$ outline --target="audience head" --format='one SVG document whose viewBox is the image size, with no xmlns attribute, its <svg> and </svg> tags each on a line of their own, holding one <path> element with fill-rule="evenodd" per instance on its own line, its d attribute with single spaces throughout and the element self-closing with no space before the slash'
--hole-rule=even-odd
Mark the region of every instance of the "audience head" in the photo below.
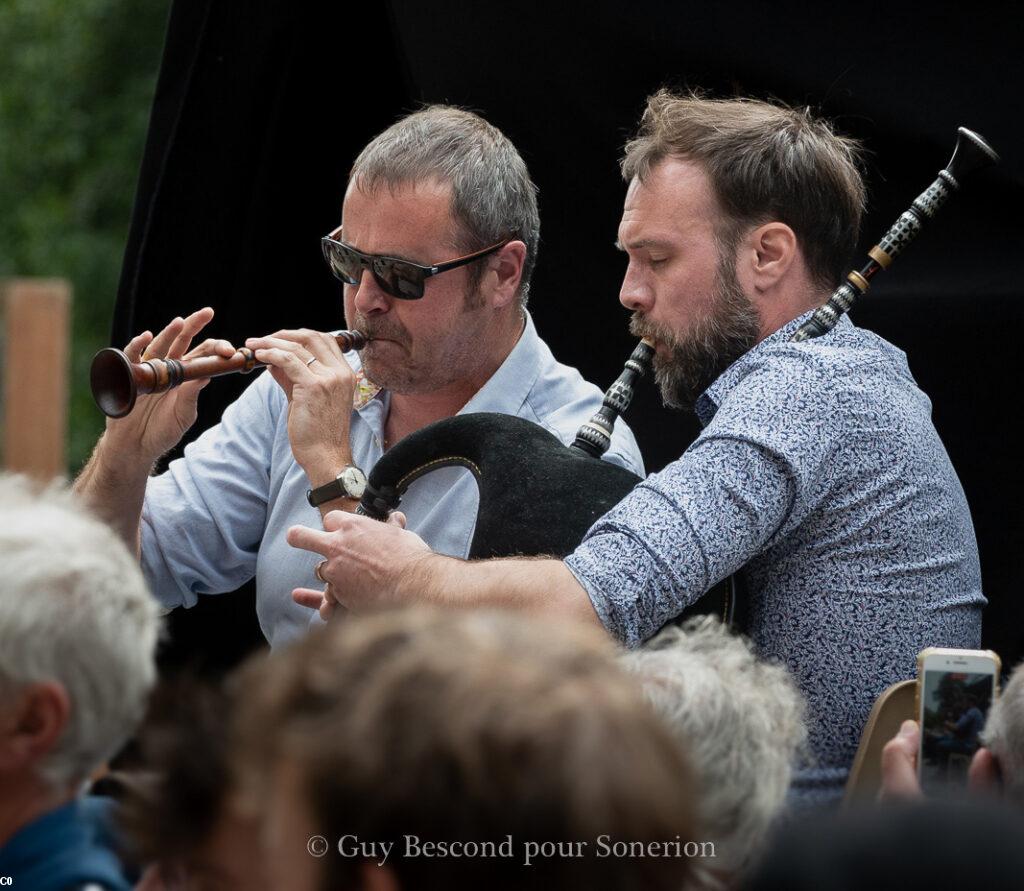
<svg viewBox="0 0 1024 891">
<path fill-rule="evenodd" d="M 899 888 L 903 891 L 930 891 L 937 888 L 983 888 L 987 891 L 1012 891 L 1019 888 L 1024 866 L 1024 829 L 1019 812 L 1008 810 L 994 802 L 965 802 L 850 810 L 841 815 L 820 816 L 785 826 L 752 877 L 741 885 L 747 891 L 860 891 L 867 888 Z"/>
<path fill-rule="evenodd" d="M 673 729 L 685 749 L 695 775 L 702 837 L 715 842 L 715 861 L 698 861 L 696 873 L 710 884 L 714 874 L 733 873 L 741 869 L 761 848 L 774 819 L 783 807 L 793 765 L 806 737 L 803 699 L 784 666 L 759 661 L 747 639 L 734 635 L 711 615 L 690 619 L 681 627 L 669 626 L 642 648 L 622 655 L 624 665 L 641 680 L 648 699 Z"/>
<path fill-rule="evenodd" d="M 260 889 L 266 881 L 258 823 L 239 806 L 232 768 L 236 746 L 230 735 L 234 699 L 231 689 L 185 677 L 163 686 L 154 696 L 150 713 L 139 736 L 143 770 L 120 777 L 126 786 L 122 822 L 128 834 L 134 859 L 149 868 L 147 888 L 185 888 L 195 891 L 230 888 Z"/>
<path fill-rule="evenodd" d="M 597 857 L 597 841 L 655 843 L 692 840 L 690 777 L 680 747 L 615 661 L 610 642 L 594 630 L 488 611 L 461 612 L 414 609 L 348 618 L 251 667 L 243 683 L 239 738 L 247 740 L 242 769 L 269 819 L 270 861 L 295 888 L 458 888 L 583 887 L 590 889 L 678 889 L 689 870 L 686 857 Z M 559 853 L 535 853 L 528 869 L 523 864 L 529 842 L 564 845 Z M 455 845 L 446 857 L 415 856 L 432 845 Z M 373 865 L 382 859 L 382 841 L 396 845 L 382 869 Z M 356 857 L 341 856 L 337 846 L 342 836 Z M 574 842 L 581 856 L 566 856 Z M 372 853 L 358 843 L 377 843 Z"/>
<path fill-rule="evenodd" d="M 159 611 L 147 589 L 137 562 L 114 532 L 79 506 L 69 491 L 57 486 L 41 488 L 20 477 L 0 477 L 0 696 L 0 784 L 8 801 L 13 793 L 56 802 L 71 798 L 88 777 L 125 743 L 141 719 L 155 675 L 154 655 L 159 631 Z"/>
<path fill-rule="evenodd" d="M 1004 792 L 1008 798 L 1018 804 L 1024 804 L 1024 663 L 1015 669 L 1004 689 L 993 701 L 981 738 L 983 744 L 991 753 L 998 765 Z"/>
</svg>

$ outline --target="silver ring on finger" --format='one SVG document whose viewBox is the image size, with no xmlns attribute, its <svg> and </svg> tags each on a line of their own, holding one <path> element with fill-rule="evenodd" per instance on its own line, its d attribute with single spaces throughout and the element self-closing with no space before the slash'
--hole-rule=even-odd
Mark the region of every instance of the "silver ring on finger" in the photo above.
<svg viewBox="0 0 1024 891">
<path fill-rule="evenodd" d="M 319 562 L 314 569 L 314 573 L 317 578 L 326 585 L 329 585 L 329 582 L 322 573 L 323 567 L 325 567 L 328 562 L 326 559 Z"/>
<path fill-rule="evenodd" d="M 317 356 L 316 358 L 315 356 L 311 358 L 305 363 L 308 368 L 310 366 L 317 361 Z"/>
</svg>

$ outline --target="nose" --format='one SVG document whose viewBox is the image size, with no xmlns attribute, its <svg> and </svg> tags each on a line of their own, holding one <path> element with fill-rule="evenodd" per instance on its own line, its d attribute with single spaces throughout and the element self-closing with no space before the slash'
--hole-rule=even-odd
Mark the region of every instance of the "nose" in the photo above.
<svg viewBox="0 0 1024 891">
<path fill-rule="evenodd" d="M 370 270 L 364 268 L 358 284 L 347 287 L 355 289 L 353 303 L 357 311 L 362 315 L 367 316 L 386 312 L 390 309 L 392 298 L 383 291 Z"/>
<path fill-rule="evenodd" d="M 636 264 L 630 261 L 628 265 L 620 291 L 619 299 L 621 304 L 628 309 L 635 311 L 648 312 L 653 306 L 653 293 L 641 272 L 637 269 Z"/>
</svg>

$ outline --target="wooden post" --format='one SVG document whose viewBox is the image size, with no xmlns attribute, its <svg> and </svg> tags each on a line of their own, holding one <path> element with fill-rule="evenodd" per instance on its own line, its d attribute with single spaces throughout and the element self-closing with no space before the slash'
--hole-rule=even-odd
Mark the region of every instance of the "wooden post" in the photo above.
<svg viewBox="0 0 1024 891">
<path fill-rule="evenodd" d="M 68 402 L 68 338 L 71 286 L 64 279 L 21 278 L 0 281 L 0 299 L 3 303 L 5 320 L 3 365 L 4 391 L 4 463 L 7 470 L 27 473 L 43 480 L 66 474 L 66 441 Z"/>
</svg>

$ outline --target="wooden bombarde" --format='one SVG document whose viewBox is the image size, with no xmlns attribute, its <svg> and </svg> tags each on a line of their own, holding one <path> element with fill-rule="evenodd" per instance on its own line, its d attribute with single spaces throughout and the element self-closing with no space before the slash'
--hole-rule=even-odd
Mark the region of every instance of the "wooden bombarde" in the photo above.
<svg viewBox="0 0 1024 891">
<path fill-rule="evenodd" d="M 94 401 L 107 417 L 119 418 L 131 413 L 139 394 L 160 393 L 176 387 L 187 381 L 209 378 L 232 373 L 248 373 L 266 364 L 256 360 L 252 350 L 241 348 L 231 357 L 208 356 L 185 359 L 154 358 L 133 364 L 122 350 L 107 347 L 96 354 L 91 364 L 90 383 Z M 332 334 L 342 351 L 363 348 L 370 340 L 363 332 L 343 330 Z"/>
</svg>

